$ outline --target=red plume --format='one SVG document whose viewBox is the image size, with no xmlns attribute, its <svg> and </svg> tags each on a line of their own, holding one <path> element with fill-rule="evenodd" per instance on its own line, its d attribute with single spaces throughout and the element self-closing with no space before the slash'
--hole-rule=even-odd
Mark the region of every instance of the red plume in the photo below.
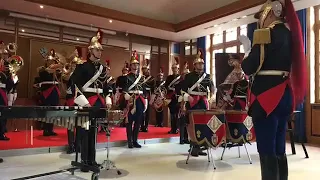
<svg viewBox="0 0 320 180">
<path fill-rule="evenodd" d="M 110 67 L 110 60 L 108 59 L 106 60 L 105 61 L 107 66 Z"/>
<path fill-rule="evenodd" d="M 286 0 L 285 3 L 285 14 L 286 20 L 290 28 L 292 36 L 292 61 L 291 76 L 291 80 L 294 96 L 295 104 L 293 105 L 298 105 L 302 103 L 304 100 L 306 94 L 307 78 L 307 68 L 304 50 L 303 38 L 301 29 L 300 22 L 297 15 L 291 0 Z"/>
<path fill-rule="evenodd" d="M 198 48 L 198 54 L 199 54 L 201 59 L 203 59 L 203 50 L 200 48 Z"/>
<path fill-rule="evenodd" d="M 102 30 L 100 29 L 98 29 L 97 34 L 100 33 L 100 39 L 98 39 L 98 41 L 101 45 L 102 44 L 103 34 L 104 34 Z"/>
<path fill-rule="evenodd" d="M 132 56 L 136 58 L 138 61 L 138 55 L 136 50 L 134 50 L 132 54 Z"/>
</svg>

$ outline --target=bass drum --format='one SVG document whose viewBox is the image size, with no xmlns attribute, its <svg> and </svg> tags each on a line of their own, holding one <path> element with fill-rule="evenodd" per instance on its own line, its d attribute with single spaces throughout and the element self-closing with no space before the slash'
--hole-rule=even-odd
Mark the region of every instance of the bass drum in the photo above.
<svg viewBox="0 0 320 180">
<path fill-rule="evenodd" d="M 247 143 L 255 141 L 256 138 L 254 129 L 252 119 L 247 113 L 246 111 L 245 111 L 226 110 L 228 111 L 225 111 L 225 116 L 227 124 L 227 138 L 229 142 L 234 143 Z"/>
<path fill-rule="evenodd" d="M 220 146 L 222 143 L 226 141 L 226 131 L 225 116 L 223 111 L 215 110 L 190 110 L 192 111 L 188 111 L 189 115 L 189 123 L 187 127 L 188 134 L 190 141 L 197 144 L 198 145 L 211 147 L 211 148 Z"/>
</svg>

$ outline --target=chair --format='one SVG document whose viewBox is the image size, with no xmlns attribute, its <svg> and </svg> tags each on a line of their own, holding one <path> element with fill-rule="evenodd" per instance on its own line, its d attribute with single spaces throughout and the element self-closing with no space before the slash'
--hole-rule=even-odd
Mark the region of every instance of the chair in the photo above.
<svg viewBox="0 0 320 180">
<path fill-rule="evenodd" d="M 289 134 L 290 141 L 291 145 L 292 154 L 295 155 L 296 153 L 295 146 L 294 133 L 294 129 L 292 125 L 293 122 L 294 124 L 297 115 L 302 112 L 300 111 L 294 111 L 293 113 L 288 120 L 288 124 L 287 131 Z M 301 143 L 302 147 L 304 151 L 306 159 L 307 158 L 309 158 L 309 156 L 305 146 L 304 143 Z"/>
</svg>

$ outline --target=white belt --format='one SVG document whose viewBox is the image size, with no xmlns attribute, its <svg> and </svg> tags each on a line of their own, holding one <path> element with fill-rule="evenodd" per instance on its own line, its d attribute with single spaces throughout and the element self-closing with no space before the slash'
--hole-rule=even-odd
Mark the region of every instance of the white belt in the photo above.
<svg viewBox="0 0 320 180">
<path fill-rule="evenodd" d="M 135 91 L 130 91 L 127 93 L 132 94 L 143 94 L 143 91 L 139 91 L 137 90 Z"/>
<path fill-rule="evenodd" d="M 257 75 L 273 76 L 281 76 L 285 77 L 289 76 L 290 73 L 288 71 L 272 70 L 262 70 L 258 72 Z"/>
<path fill-rule="evenodd" d="M 146 90 L 152 90 L 150 88 L 146 88 Z"/>
<path fill-rule="evenodd" d="M 6 88 L 6 84 L 0 83 L 0 88 Z"/>
<path fill-rule="evenodd" d="M 167 89 L 174 91 L 175 91 L 175 88 L 170 87 Z"/>
<path fill-rule="evenodd" d="M 191 95 L 204 96 L 208 95 L 207 94 L 207 92 L 201 92 L 193 91 L 189 91 L 191 92 L 187 92 Z"/>
<path fill-rule="evenodd" d="M 43 85 L 52 85 L 59 84 L 59 82 L 55 81 L 45 81 L 40 83 L 39 82 L 39 87 L 41 87 Z"/>
<path fill-rule="evenodd" d="M 97 88 L 85 88 L 87 89 L 83 89 L 83 92 L 97 93 L 101 94 L 102 92 L 103 94 L 103 89 Z"/>
<path fill-rule="evenodd" d="M 246 98 L 247 96 L 236 95 L 233 97 L 238 98 Z"/>
</svg>

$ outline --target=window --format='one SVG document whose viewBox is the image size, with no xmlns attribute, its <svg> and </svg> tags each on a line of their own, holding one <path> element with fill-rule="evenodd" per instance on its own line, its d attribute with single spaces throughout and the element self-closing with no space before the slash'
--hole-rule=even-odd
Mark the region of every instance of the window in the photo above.
<svg viewBox="0 0 320 180">
<path fill-rule="evenodd" d="M 212 80 L 213 78 L 214 85 L 216 81 L 215 74 L 215 54 L 218 53 L 223 53 L 223 49 L 216 49 L 218 50 L 214 50 L 212 54 L 212 68 L 211 73 L 212 71 L 211 76 Z"/>
<path fill-rule="evenodd" d="M 237 40 L 237 28 L 233 28 L 226 31 L 226 42 L 228 42 L 232 41 Z"/>
<path fill-rule="evenodd" d="M 197 46 L 196 45 L 192 45 L 192 55 L 196 55 L 197 53 Z"/>
<path fill-rule="evenodd" d="M 190 55 L 190 46 L 189 45 L 185 45 L 185 55 Z"/>
<path fill-rule="evenodd" d="M 185 41 L 185 55 L 196 55 L 197 53 L 197 39 L 193 39 L 191 40 Z"/>
<path fill-rule="evenodd" d="M 220 34 L 214 34 L 213 39 L 213 45 L 214 45 L 218 44 L 223 43 L 223 34 L 222 33 Z"/>
<path fill-rule="evenodd" d="M 320 103 L 320 6 L 316 6 L 316 7 L 310 9 L 314 9 L 310 12 L 310 22 L 311 30 L 310 35 L 310 72 L 311 76 L 310 78 L 314 82 L 310 82 L 310 97 L 311 103 Z M 313 61 L 312 57 L 316 57 Z M 314 60 L 314 67 L 313 64 L 311 64 Z"/>
<path fill-rule="evenodd" d="M 237 46 L 233 46 L 233 47 L 226 48 L 225 52 L 228 53 L 237 53 Z"/>
</svg>

